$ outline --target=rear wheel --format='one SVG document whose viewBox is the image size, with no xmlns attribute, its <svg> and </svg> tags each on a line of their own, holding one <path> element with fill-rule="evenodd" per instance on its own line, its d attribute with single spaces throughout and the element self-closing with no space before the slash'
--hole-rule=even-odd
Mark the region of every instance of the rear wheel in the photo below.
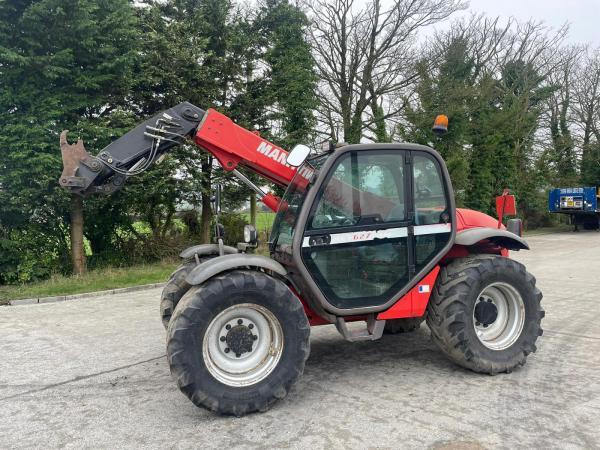
<svg viewBox="0 0 600 450">
<path fill-rule="evenodd" d="M 384 334 L 397 334 L 415 331 L 420 328 L 421 323 L 425 320 L 424 317 L 420 317 L 416 318 L 407 318 L 387 320 L 384 327 Z"/>
<path fill-rule="evenodd" d="M 536 351 L 535 341 L 542 334 L 541 319 L 545 316 L 540 304 L 542 295 L 535 285 L 535 278 L 526 271 L 523 265 L 511 259 L 498 256 L 479 255 L 469 258 L 456 260 L 442 269 L 428 307 L 427 321 L 434 342 L 450 359 L 462 366 L 477 372 L 491 373 L 510 372 L 516 367 L 524 365 L 528 354 Z"/>
<path fill-rule="evenodd" d="M 197 265 L 194 259 L 183 262 L 170 276 L 161 294 L 160 305 L 160 314 L 163 325 L 166 329 L 177 304 L 183 296 L 191 287 L 185 280 L 190 271 Z"/>
<path fill-rule="evenodd" d="M 301 303 L 284 283 L 262 272 L 237 270 L 212 278 L 202 285 L 189 290 L 177 305 L 167 331 L 167 354 L 172 374 L 177 381 L 179 387 L 196 405 L 220 413 L 240 416 L 250 412 L 266 410 L 273 402 L 284 397 L 302 373 L 309 354 L 309 325 Z"/>
</svg>

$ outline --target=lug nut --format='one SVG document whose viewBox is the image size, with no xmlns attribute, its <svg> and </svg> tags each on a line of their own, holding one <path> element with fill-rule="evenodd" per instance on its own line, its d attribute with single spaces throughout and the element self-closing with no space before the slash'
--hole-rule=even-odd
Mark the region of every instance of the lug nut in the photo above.
<svg viewBox="0 0 600 450">
<path fill-rule="evenodd" d="M 252 339 L 255 340 L 259 339 L 258 338 L 258 336 L 256 335 L 252 335 Z"/>
<path fill-rule="evenodd" d="M 486 328 L 488 327 L 488 324 L 484 324 L 483 327 Z"/>
<path fill-rule="evenodd" d="M 226 338 L 225 336 L 221 336 L 220 339 L 221 342 L 223 342 L 227 339 Z"/>
<path fill-rule="evenodd" d="M 224 327 L 228 330 L 232 329 L 231 328 L 231 325 L 228 324 Z"/>
<path fill-rule="evenodd" d="M 224 349 L 225 353 L 229 353 L 230 351 L 230 349 L 228 348 L 226 348 Z"/>
<path fill-rule="evenodd" d="M 254 327 L 254 326 L 251 322 L 248 326 L 249 329 L 253 329 Z"/>
<path fill-rule="evenodd" d="M 476 322 L 475 325 L 477 326 L 481 326 L 481 323 L 480 322 Z"/>
<path fill-rule="evenodd" d="M 238 358 L 242 356 L 241 355 L 240 353 L 236 353 L 236 357 Z"/>
<path fill-rule="evenodd" d="M 237 323 L 239 324 L 237 325 L 242 325 L 243 324 L 243 320 L 242 319 L 238 319 Z"/>
</svg>

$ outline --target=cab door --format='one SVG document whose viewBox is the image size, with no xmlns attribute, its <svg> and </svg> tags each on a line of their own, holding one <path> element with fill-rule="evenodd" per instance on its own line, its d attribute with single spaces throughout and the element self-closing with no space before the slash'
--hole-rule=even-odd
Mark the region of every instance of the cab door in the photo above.
<svg viewBox="0 0 600 450">
<path fill-rule="evenodd" d="M 381 310 L 395 302 L 433 263 L 437 262 L 451 243 L 452 236 L 451 213 L 453 217 L 448 184 L 445 180 L 440 162 L 426 152 L 403 150 L 396 147 L 388 149 L 345 151 L 330 168 L 314 199 L 303 230 L 301 256 L 308 273 L 329 305 L 338 310 Z"/>
<path fill-rule="evenodd" d="M 391 150 L 362 151 L 346 152 L 336 161 L 314 202 L 305 227 L 302 243 L 302 258 L 310 274 L 329 303 L 339 309 L 358 308 L 384 304 L 410 280 L 408 227 L 411 223 L 407 213 L 411 208 L 408 192 L 410 188 L 405 151 Z"/>
</svg>

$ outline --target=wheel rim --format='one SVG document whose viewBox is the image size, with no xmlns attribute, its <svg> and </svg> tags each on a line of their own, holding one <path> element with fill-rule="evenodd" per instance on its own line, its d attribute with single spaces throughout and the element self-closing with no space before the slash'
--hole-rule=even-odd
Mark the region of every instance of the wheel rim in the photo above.
<svg viewBox="0 0 600 450">
<path fill-rule="evenodd" d="M 473 311 L 473 322 L 476 334 L 481 343 L 491 350 L 503 350 L 511 346 L 520 336 L 524 326 L 525 316 L 525 306 L 521 295 L 514 287 L 506 283 L 500 282 L 488 285 L 478 296 Z"/>
<path fill-rule="evenodd" d="M 221 382 L 230 386 L 240 387 L 255 384 L 267 377 L 277 365 L 283 352 L 283 335 L 280 323 L 271 311 L 259 305 L 246 303 L 232 306 L 223 311 L 212 320 L 204 336 L 202 345 L 203 357 L 207 368 L 211 375 Z"/>
</svg>

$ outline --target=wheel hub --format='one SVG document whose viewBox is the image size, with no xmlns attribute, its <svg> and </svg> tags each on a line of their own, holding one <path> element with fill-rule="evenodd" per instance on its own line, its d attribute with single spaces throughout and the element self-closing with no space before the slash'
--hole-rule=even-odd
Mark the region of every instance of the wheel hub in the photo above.
<svg viewBox="0 0 600 450">
<path fill-rule="evenodd" d="M 227 349 L 237 356 L 238 358 L 245 353 L 252 351 L 253 343 L 257 339 L 257 335 L 253 334 L 249 326 L 244 325 L 242 319 L 238 319 L 238 325 L 231 328 L 226 335 L 221 337 L 220 340 L 226 342 L 227 346 L 225 352 L 229 353 Z M 239 324 L 240 321 L 243 324 Z"/>
<path fill-rule="evenodd" d="M 248 303 L 242 303 L 231 306 L 220 313 L 209 324 L 202 341 L 202 352 L 205 363 L 210 374 L 219 381 L 230 386 L 240 387 L 255 384 L 267 376 L 276 367 L 283 352 L 283 333 L 280 323 L 271 311 L 260 305 Z"/>
<path fill-rule="evenodd" d="M 485 287 L 479 295 L 473 310 L 473 326 L 478 339 L 486 347 L 492 350 L 503 350 L 511 346 L 520 336 L 524 326 L 525 316 L 525 305 L 522 296 L 514 286 L 504 282 L 496 282 Z"/>
<path fill-rule="evenodd" d="M 476 320 L 476 325 L 480 324 L 484 327 L 488 326 L 495 322 L 498 316 L 498 308 L 489 297 L 488 299 L 480 296 L 479 301 L 475 307 L 474 315 Z"/>
</svg>

